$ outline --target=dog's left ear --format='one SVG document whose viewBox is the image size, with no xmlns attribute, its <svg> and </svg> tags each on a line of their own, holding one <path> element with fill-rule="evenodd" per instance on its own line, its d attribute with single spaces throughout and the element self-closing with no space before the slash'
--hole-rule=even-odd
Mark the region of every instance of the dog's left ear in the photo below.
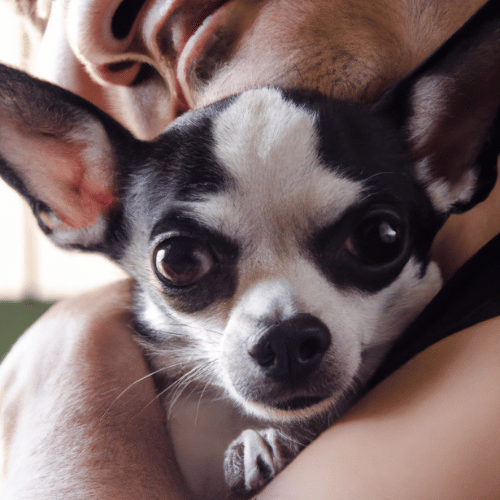
<svg viewBox="0 0 500 500">
<path fill-rule="evenodd" d="M 410 151 L 415 161 L 414 173 L 418 182 L 424 185 L 435 209 L 445 215 L 454 212 L 463 212 L 486 198 L 495 183 L 497 171 L 496 164 L 500 146 L 500 124 L 498 119 L 500 106 L 500 1 L 490 0 L 459 30 L 439 49 L 408 76 L 391 88 L 374 107 L 374 111 L 389 117 L 406 136 Z"/>
<path fill-rule="evenodd" d="M 52 84 L 35 79 L 25 73 L 0 64 L 0 175 L 28 200 L 42 228 L 57 245 L 95 250 L 101 249 L 108 226 L 108 213 L 119 204 L 115 179 L 120 155 L 126 155 L 124 148 L 134 140 L 129 133 L 107 115 L 79 97 Z"/>
</svg>

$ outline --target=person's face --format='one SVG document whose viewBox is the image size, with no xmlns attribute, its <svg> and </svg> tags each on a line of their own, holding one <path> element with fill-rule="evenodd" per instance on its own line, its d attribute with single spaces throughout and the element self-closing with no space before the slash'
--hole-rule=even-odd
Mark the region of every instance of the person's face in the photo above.
<svg viewBox="0 0 500 500">
<path fill-rule="evenodd" d="M 356 0 L 167 0 L 64 0 L 61 6 L 54 5 L 60 12 L 61 21 L 49 24 L 49 30 L 60 30 L 63 21 L 70 50 L 62 61 L 67 68 L 68 53 L 75 54 L 95 79 L 105 86 L 105 104 L 88 88 L 81 93 L 109 110 L 141 138 L 155 137 L 176 116 L 191 108 L 202 106 L 246 89 L 268 85 L 307 87 L 335 97 L 352 100 L 371 101 L 390 83 L 408 71 L 466 18 L 485 0 L 471 0 L 468 9 L 443 30 L 430 30 L 425 43 L 418 44 L 417 21 L 410 28 L 403 23 L 404 15 L 400 1 Z M 67 78 L 50 78 L 76 91 Z M 439 1 L 422 1 L 422 5 Z"/>
</svg>

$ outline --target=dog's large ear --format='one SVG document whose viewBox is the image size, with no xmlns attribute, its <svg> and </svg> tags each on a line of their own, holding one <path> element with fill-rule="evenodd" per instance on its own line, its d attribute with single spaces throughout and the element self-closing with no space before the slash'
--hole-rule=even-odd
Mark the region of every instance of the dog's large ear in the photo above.
<svg viewBox="0 0 500 500">
<path fill-rule="evenodd" d="M 108 226 L 108 212 L 118 205 L 115 181 L 118 158 L 124 145 L 132 136 L 109 117 L 86 101 L 56 86 L 36 79 L 20 71 L 0 65 L 0 175 L 28 200 L 42 228 L 56 244 L 65 247 L 76 247 L 84 249 L 100 249 Z"/>
<path fill-rule="evenodd" d="M 410 74 L 389 90 L 374 107 L 375 111 L 386 115 L 396 122 L 396 126 L 406 134 L 411 154 L 415 160 L 415 174 L 418 181 L 424 185 L 435 209 L 444 214 L 465 211 L 486 198 L 496 181 L 496 164 L 500 146 L 500 129 L 498 120 L 500 104 L 500 1 L 490 0 L 459 30 L 441 47 Z"/>
</svg>

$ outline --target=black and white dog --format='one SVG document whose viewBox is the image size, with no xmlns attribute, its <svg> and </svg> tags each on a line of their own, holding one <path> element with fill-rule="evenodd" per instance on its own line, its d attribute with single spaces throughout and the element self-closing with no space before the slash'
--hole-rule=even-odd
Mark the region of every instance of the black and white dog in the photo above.
<svg viewBox="0 0 500 500">
<path fill-rule="evenodd" d="M 173 414 L 171 428 L 180 463 L 195 498 L 207 499 L 226 487 L 204 483 L 203 469 L 217 484 L 223 461 L 227 483 L 236 494 L 253 495 L 352 403 L 397 336 L 438 292 L 441 282 L 437 266 L 428 260 L 428 252 L 434 236 L 450 213 L 465 211 L 486 197 L 496 180 L 496 160 L 500 145 L 496 120 L 500 99 L 500 1 L 491 1 L 447 43 L 371 108 L 334 101 L 306 92 L 267 88 L 249 91 L 202 109 L 185 114 L 153 142 L 140 142 L 101 111 L 68 92 L 5 66 L 0 68 L 0 174 L 28 200 L 42 228 L 58 246 L 105 253 L 136 279 L 136 334 L 163 389 L 166 407 Z M 176 411 L 192 398 L 195 413 L 214 412 L 213 427 L 199 431 L 218 442 L 200 462 L 185 450 L 194 429 L 183 429 Z"/>
</svg>

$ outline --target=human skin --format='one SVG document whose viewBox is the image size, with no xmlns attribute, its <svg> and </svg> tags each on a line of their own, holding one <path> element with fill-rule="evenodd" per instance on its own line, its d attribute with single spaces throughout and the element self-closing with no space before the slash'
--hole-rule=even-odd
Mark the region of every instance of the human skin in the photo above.
<svg viewBox="0 0 500 500">
<path fill-rule="evenodd" d="M 119 2 L 107 0 L 62 0 L 53 5 L 50 25 L 39 53 L 36 73 L 93 101 L 121 121 L 139 137 L 145 139 L 155 137 L 179 114 L 190 108 L 202 106 L 247 89 L 270 85 L 310 88 L 343 100 L 373 102 L 393 82 L 407 73 L 459 27 L 486 0 L 411 0 L 400 2 L 393 0 L 306 0 L 299 2 L 287 0 L 232 0 L 214 14 L 213 29 L 198 30 L 185 44 L 185 39 L 202 21 L 196 17 L 204 4 L 215 5 L 214 0 L 154 0 L 141 10 L 128 35 L 122 41 L 113 36 L 111 20 Z M 93 77 L 89 78 L 76 67 L 75 55 Z M 147 73 L 134 84 L 139 72 Z"/>
<path fill-rule="evenodd" d="M 303 500 L 334 499 L 372 500 L 376 499 L 447 500 L 491 500 L 499 497 L 500 487 L 500 433 L 498 429 L 500 402 L 492 381 L 500 377 L 499 344 L 500 318 L 494 318 L 451 336 L 432 346 L 409 362 L 366 396 L 347 415 L 308 447 L 256 498 L 260 500 L 287 500 L 294 498 Z"/>
<path fill-rule="evenodd" d="M 304 451 L 258 498 L 264 499 L 295 498 L 389 498 L 492 499 L 500 488 L 497 477 L 500 434 L 492 423 L 499 410 L 490 380 L 497 377 L 495 362 L 500 348 L 499 319 L 494 319 L 447 338 L 420 354 L 369 394 L 339 422 Z M 47 427 L 71 429 L 80 418 L 87 439 L 77 440 L 79 454 L 66 445 L 72 434 L 52 432 L 43 455 L 49 464 L 51 453 L 62 463 L 71 464 L 89 479 L 82 487 L 81 499 L 90 487 L 94 498 L 182 498 L 179 479 L 157 465 L 171 460 L 162 414 L 149 377 L 134 386 L 130 384 L 148 374 L 137 347 L 130 341 L 129 318 L 126 312 L 117 313 L 116 304 L 128 304 L 130 282 L 121 282 L 72 301 L 64 301 L 32 327 L 29 343 L 14 351 L 0 370 L 3 399 L 0 409 L 2 433 L 9 436 L 4 473 L 11 484 L 27 470 L 23 457 L 32 456 L 34 469 L 37 465 L 35 450 L 41 431 Z M 136 115 L 114 114 L 141 136 L 155 135 L 171 117 L 186 107 L 208 103 L 247 87 L 270 83 L 285 85 L 303 84 L 351 100 L 372 100 L 393 80 L 404 74 L 467 18 L 481 2 L 457 2 L 438 2 L 441 10 L 425 17 L 425 26 L 410 26 L 408 19 L 395 31 L 393 21 L 406 17 L 397 8 L 405 2 L 381 2 L 386 7 L 376 14 L 375 31 L 385 36 L 372 33 L 363 24 L 360 37 L 354 21 L 345 27 L 334 16 L 342 2 L 313 2 L 313 13 L 332 23 L 332 35 L 360 54 L 353 59 L 358 61 L 335 87 L 327 83 L 334 67 L 316 72 L 299 65 L 299 72 L 278 72 L 273 68 L 277 55 L 267 54 L 267 64 L 260 64 L 265 44 L 289 52 L 298 34 L 291 29 L 289 43 L 263 44 L 263 36 L 278 19 L 283 25 L 283 7 L 294 2 L 253 2 L 261 8 L 256 30 L 247 32 L 240 54 L 226 64 L 224 74 L 216 74 L 206 87 L 182 91 L 186 96 L 146 126 L 133 118 L 146 113 L 149 104 L 133 105 L 137 89 L 132 89 L 127 97 Z M 496 216 L 499 197 L 496 190 L 487 202 L 465 216 L 453 217 L 438 237 L 433 253 L 448 277 L 470 256 L 500 230 Z M 114 86 L 104 89 L 85 76 L 57 22 L 46 35 L 40 62 L 57 59 L 49 49 L 53 42 L 64 56 L 64 73 L 53 63 L 50 77 L 45 63 L 45 76 L 95 101 L 107 110 L 128 89 L 115 87 L 125 75 L 113 74 Z M 89 424 L 89 415 L 81 415 L 71 404 L 57 418 L 39 409 L 48 408 L 74 388 L 83 407 L 90 406 L 101 417 Z M 34 477 L 32 487 L 37 490 L 37 498 L 57 498 L 53 491 L 43 495 L 53 477 Z M 165 81 L 172 81 L 170 62 L 152 60 Z M 139 430 L 130 424 L 137 413 L 143 420 Z M 27 363 L 31 360 L 50 359 L 50 369 L 39 363 Z M 91 461 L 97 450 L 109 460 Z M 387 44 L 386 35 L 394 31 L 395 44 Z M 122 412 L 109 412 L 118 402 L 123 404 Z M 312 58 L 300 56 L 298 63 L 306 65 Z M 304 49 L 317 45 L 313 36 Z M 93 72 L 92 62 L 79 54 Z M 117 397 L 125 388 L 128 399 Z M 137 475 L 122 473 L 126 469 L 137 471 Z M 444 7 L 451 8 L 454 15 L 446 15 Z M 50 383 L 51 392 L 39 389 Z M 135 449 L 130 457 L 122 450 Z M 33 413 L 39 418 L 26 423 Z M 58 344 L 63 332 L 66 342 Z M 433 2 L 416 2 L 422 7 Z M 41 376 L 43 384 L 33 383 Z M 101 67 L 101 77 L 108 77 Z M 65 383 L 59 383 L 62 372 Z M 19 368 L 29 365 L 29 371 Z"/>
<path fill-rule="evenodd" d="M 0 409 L 1 447 L 0 490 L 2 499 L 36 498 L 41 500 L 78 499 L 110 499 L 135 500 L 139 498 L 179 500 L 185 498 L 168 437 L 163 416 L 144 358 L 130 335 L 130 313 L 131 281 L 123 281 L 112 286 L 56 305 L 21 337 L 0 367 L 1 404 Z"/>
</svg>

